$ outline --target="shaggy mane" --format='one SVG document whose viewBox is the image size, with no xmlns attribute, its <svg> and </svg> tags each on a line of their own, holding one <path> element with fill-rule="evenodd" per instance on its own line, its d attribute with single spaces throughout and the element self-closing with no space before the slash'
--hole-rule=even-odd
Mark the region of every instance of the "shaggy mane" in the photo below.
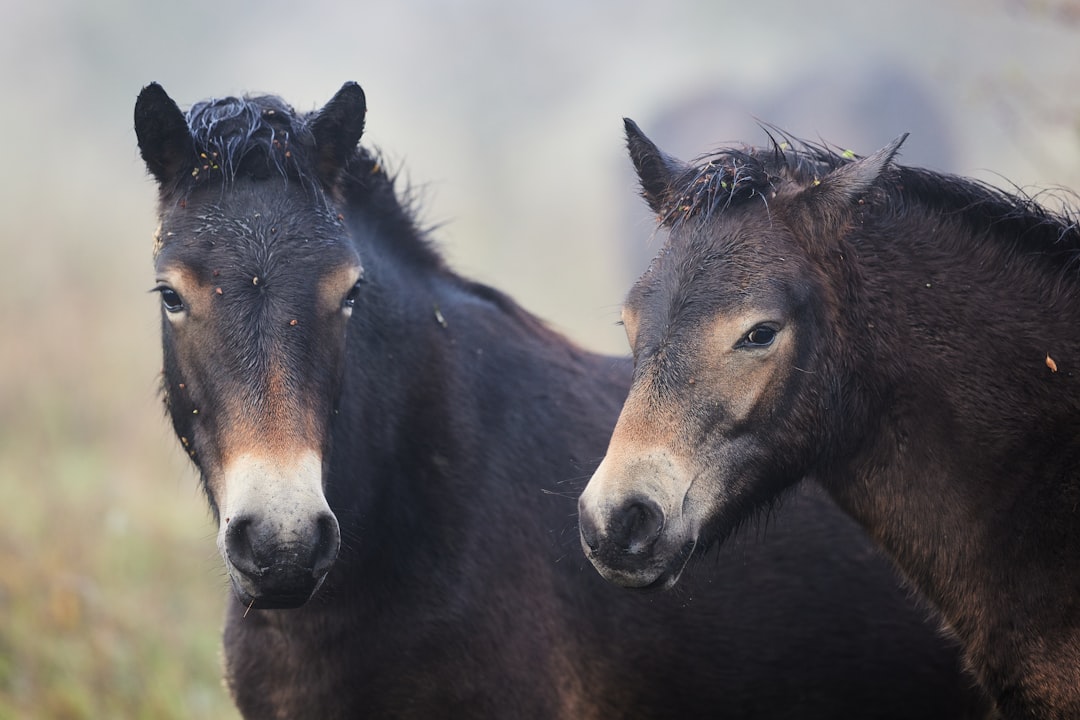
<svg viewBox="0 0 1080 720">
<path fill-rule="evenodd" d="M 991 227 L 1002 237 L 1011 238 L 1025 250 L 1061 256 L 1068 263 L 1075 263 L 1080 250 L 1080 223 L 1075 196 L 1067 191 L 1052 194 L 1063 209 L 1054 212 L 1038 201 L 1047 191 L 1031 194 L 1017 187 L 1006 191 L 981 181 L 929 170 L 892 164 L 880 186 L 888 207 L 909 209 L 913 205 L 969 222 L 974 229 Z M 817 184 L 832 171 L 858 159 L 855 154 L 781 134 L 777 141 L 774 127 L 770 133 L 771 147 L 726 148 L 698 157 L 690 168 L 673 183 L 661 220 L 662 225 L 672 229 L 692 218 L 707 221 L 732 206 L 742 205 L 755 199 L 766 204 L 786 185 L 806 188 Z"/>
</svg>

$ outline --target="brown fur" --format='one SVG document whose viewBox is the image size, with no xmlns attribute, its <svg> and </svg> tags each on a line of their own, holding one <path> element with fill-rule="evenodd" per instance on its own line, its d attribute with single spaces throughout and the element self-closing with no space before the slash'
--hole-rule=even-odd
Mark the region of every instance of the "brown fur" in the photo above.
<svg viewBox="0 0 1080 720">
<path fill-rule="evenodd" d="M 607 456 L 582 497 L 581 512 L 591 525 L 593 559 L 603 571 L 633 584 L 675 584 L 684 563 L 678 548 L 720 540 L 808 476 L 817 479 L 893 558 L 911 584 L 933 602 L 963 645 L 970 665 L 1008 718 L 1080 718 L 1080 509 L 1080 341 L 1080 285 L 1076 278 L 1080 233 L 1076 219 L 970 181 L 890 164 L 899 143 L 865 159 L 850 160 L 813 146 L 723 151 L 692 168 L 664 155 L 628 120 L 628 141 L 646 198 L 671 234 L 664 248 L 627 298 L 636 368 L 633 387 Z M 632 437 L 640 452 L 668 452 L 679 461 L 666 476 L 628 474 L 621 427 L 644 428 L 642 396 L 666 418 L 679 417 L 676 433 L 668 423 L 648 440 L 639 429 Z M 608 538 L 631 510 L 640 528 L 662 527 L 655 538 L 637 538 L 636 553 L 620 553 Z M 776 329 L 768 344 L 745 343 L 754 325 Z M 716 369 L 730 355 L 733 371 Z"/>
</svg>

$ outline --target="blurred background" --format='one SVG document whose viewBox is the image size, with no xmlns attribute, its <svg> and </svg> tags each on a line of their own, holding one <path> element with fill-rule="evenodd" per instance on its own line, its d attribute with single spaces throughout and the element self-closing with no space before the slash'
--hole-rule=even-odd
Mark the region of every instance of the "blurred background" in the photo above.
<svg viewBox="0 0 1080 720">
<path fill-rule="evenodd" d="M 137 92 L 156 80 L 184 107 L 209 96 L 272 91 L 303 111 L 319 107 L 348 79 L 362 83 L 370 105 L 365 143 L 380 148 L 423 197 L 421 218 L 459 272 L 500 287 L 586 347 L 622 354 L 625 344 L 616 323 L 623 294 L 658 246 L 623 150 L 621 116 L 631 116 L 668 151 L 687 159 L 727 141 L 760 144 L 767 140 L 756 119 L 863 154 L 910 130 L 901 161 L 974 176 L 1008 188 L 1080 187 L 1080 0 L 910 0 L 903 2 L 667 0 L 663 2 L 559 0 L 522 4 L 491 0 L 403 0 L 368 3 L 194 0 L 182 4 L 132 0 L 5 0 L 0 35 L 0 135 L 5 142 L 0 180 L 0 718 L 235 718 L 220 679 L 219 633 L 227 589 L 205 500 L 165 421 L 157 398 L 159 302 L 149 294 L 156 193 L 138 156 L 131 118 Z"/>
</svg>

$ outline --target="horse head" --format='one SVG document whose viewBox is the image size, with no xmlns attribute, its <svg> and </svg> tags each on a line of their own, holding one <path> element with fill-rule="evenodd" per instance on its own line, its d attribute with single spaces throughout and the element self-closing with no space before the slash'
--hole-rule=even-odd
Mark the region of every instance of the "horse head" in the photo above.
<svg viewBox="0 0 1080 720">
<path fill-rule="evenodd" d="M 851 220 L 858 198 L 872 187 L 897 150 L 899 141 L 876 155 L 819 168 L 818 176 L 788 168 L 779 147 L 776 157 L 732 150 L 693 167 L 665 154 L 627 120 L 628 147 L 639 176 L 644 197 L 670 234 L 667 243 L 628 295 L 621 314 L 635 362 L 634 381 L 603 460 L 578 501 L 582 545 L 590 560 L 608 580 L 631 587 L 669 587 L 675 583 L 694 550 L 714 543 L 810 471 L 819 452 L 829 443 L 830 405 L 844 388 L 835 369 L 837 318 L 842 307 L 844 282 L 834 282 L 835 238 Z"/>
<path fill-rule="evenodd" d="M 140 93 L 135 109 L 135 126 L 142 158 L 159 185 L 159 222 L 154 251 L 156 287 L 161 302 L 164 400 L 180 442 L 197 465 L 218 524 L 218 544 L 236 595 L 242 603 L 260 608 L 290 608 L 304 604 L 319 587 L 336 560 L 341 541 L 338 522 L 325 496 L 329 428 L 342 381 L 347 323 L 361 288 L 361 260 L 332 198 L 338 175 L 346 170 L 362 132 L 366 105 L 359 85 L 346 84 L 321 111 L 301 116 L 276 97 L 227 98 L 202 102 L 184 114 L 159 85 L 151 84 Z"/>
</svg>

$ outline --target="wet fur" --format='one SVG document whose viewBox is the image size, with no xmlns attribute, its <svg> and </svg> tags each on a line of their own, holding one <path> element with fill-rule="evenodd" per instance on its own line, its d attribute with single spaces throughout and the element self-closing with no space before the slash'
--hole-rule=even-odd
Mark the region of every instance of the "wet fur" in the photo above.
<svg viewBox="0 0 1080 720">
<path fill-rule="evenodd" d="M 692 718 L 981 717 L 986 707 L 960 668 L 955 647 L 936 633 L 859 530 L 816 491 L 803 492 L 786 505 L 767 538 L 728 544 L 708 570 L 673 594 L 636 594 L 606 584 L 583 559 L 578 543 L 574 501 L 600 458 L 630 383 L 630 362 L 586 352 L 565 340 L 502 293 L 453 274 L 396 199 L 392 179 L 374 156 L 362 148 L 351 152 L 340 169 L 330 173 L 304 138 L 309 116 L 293 114 L 278 99 L 227 99 L 220 106 L 274 107 L 278 125 L 269 133 L 204 122 L 205 104 L 189 113 L 191 148 L 166 142 L 169 124 L 143 117 L 139 144 L 162 188 L 162 212 L 171 221 L 201 212 L 197 200 L 207 188 L 235 200 L 276 182 L 299 183 L 310 207 L 290 208 L 284 219 L 299 225 L 330 210 L 362 257 L 365 281 L 350 323 L 336 404 L 328 408 L 326 496 L 341 525 L 342 551 L 319 592 L 298 610 L 249 610 L 230 598 L 224 636 L 227 685 L 247 718 Z M 167 362 L 165 377 L 174 425 L 182 437 L 191 421 Z M 218 174 L 201 170 L 202 152 L 221 154 Z M 236 247 L 222 255 L 242 261 L 263 249 Z M 287 160 L 273 141 L 287 135 L 293 152 Z M 215 243 L 230 243 L 227 221 L 215 229 Z M 228 118 L 262 118 L 262 112 L 230 112 Z M 230 127 L 224 139 L 201 130 Z"/>
<path fill-rule="evenodd" d="M 665 155 L 628 122 L 629 143 L 645 196 L 671 237 L 627 302 L 661 318 L 679 317 L 664 347 L 690 369 L 695 361 L 678 339 L 723 308 L 678 313 L 679 297 L 715 297 L 737 262 L 742 271 L 767 279 L 777 257 L 802 264 L 799 292 L 810 293 L 813 333 L 800 360 L 801 392 L 783 402 L 756 431 L 767 438 L 776 455 L 735 507 L 717 501 L 709 531 L 717 537 L 775 499 L 803 477 L 814 476 L 894 559 L 914 586 L 934 603 L 965 646 L 967 659 L 1008 718 L 1072 718 L 1080 716 L 1080 535 L 1080 393 L 1080 338 L 1075 321 L 1080 315 L 1080 232 L 1074 210 L 1050 211 L 1023 193 L 1007 193 L 972 180 L 889 163 L 872 168 L 824 148 L 785 138 L 769 147 L 724 150 L 687 166 Z M 871 180 L 852 191 L 852 179 L 861 173 Z"/>
</svg>

